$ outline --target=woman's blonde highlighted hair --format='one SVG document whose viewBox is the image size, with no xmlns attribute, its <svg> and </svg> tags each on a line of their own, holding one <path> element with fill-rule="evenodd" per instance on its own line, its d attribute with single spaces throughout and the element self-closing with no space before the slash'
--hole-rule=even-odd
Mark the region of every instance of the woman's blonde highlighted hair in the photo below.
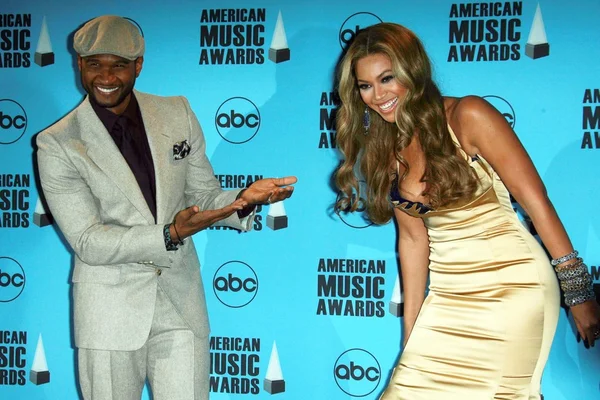
<svg viewBox="0 0 600 400">
<path fill-rule="evenodd" d="M 423 194 L 434 209 L 474 195 L 477 184 L 477 177 L 464 158 L 459 155 L 448 129 L 443 98 L 438 88 L 432 79 L 431 64 L 422 44 L 412 31 L 398 24 L 381 23 L 369 27 L 359 32 L 347 50 L 338 66 L 338 88 L 341 104 L 336 116 L 337 134 L 337 146 L 344 157 L 335 174 L 335 182 L 342 195 L 335 205 L 336 211 L 355 211 L 365 206 L 369 220 L 381 224 L 389 221 L 393 214 L 389 198 L 391 178 L 390 170 L 396 159 L 407 169 L 399 179 L 399 184 L 407 174 L 409 166 L 399 153 L 409 144 L 416 132 L 425 155 L 426 163 L 424 175 L 421 181 L 426 183 L 426 190 Z M 378 113 L 370 111 L 370 131 L 365 135 L 363 120 L 366 105 L 361 98 L 355 74 L 357 60 L 373 54 L 382 54 L 390 57 L 394 78 L 407 89 L 406 97 L 399 100 L 395 113 L 396 124 L 391 124 L 382 119 Z M 366 181 L 367 193 L 360 193 L 358 171 Z M 359 171 L 354 170 L 358 163 Z M 366 204 L 361 204 L 362 197 Z"/>
</svg>

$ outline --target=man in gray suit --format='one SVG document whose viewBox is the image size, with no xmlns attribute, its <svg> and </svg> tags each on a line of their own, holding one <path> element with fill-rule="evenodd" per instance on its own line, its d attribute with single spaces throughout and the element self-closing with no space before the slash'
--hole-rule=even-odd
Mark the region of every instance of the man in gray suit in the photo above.
<svg viewBox="0 0 600 400">
<path fill-rule="evenodd" d="M 291 196 L 296 177 L 258 180 L 244 190 L 222 191 L 205 153 L 205 142 L 199 123 L 184 97 L 158 97 L 134 90 L 135 80 L 142 70 L 144 41 L 136 27 L 121 17 L 103 16 L 89 21 L 73 37 L 82 84 L 88 95 L 77 108 L 37 136 L 39 169 L 42 187 L 51 212 L 74 252 L 73 291 L 75 344 L 78 350 L 80 388 L 86 399 L 140 399 L 145 380 L 149 380 L 155 399 L 208 399 L 209 356 L 208 351 L 209 327 L 198 258 L 192 241 L 185 239 L 213 223 L 249 231 L 254 216 L 253 205 L 280 201 Z"/>
</svg>

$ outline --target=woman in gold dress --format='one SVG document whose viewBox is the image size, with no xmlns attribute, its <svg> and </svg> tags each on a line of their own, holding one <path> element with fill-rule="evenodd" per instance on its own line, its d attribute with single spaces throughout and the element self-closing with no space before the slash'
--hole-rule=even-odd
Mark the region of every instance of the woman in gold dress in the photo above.
<svg viewBox="0 0 600 400">
<path fill-rule="evenodd" d="M 343 195 L 336 205 L 338 212 L 355 211 L 362 206 L 357 199 L 365 198 L 367 214 L 374 223 L 386 223 L 394 216 L 399 228 L 398 249 L 404 293 L 404 315 L 403 352 L 381 400 L 492 399 L 540 399 L 540 381 L 557 325 L 560 300 L 559 281 L 580 334 L 591 346 L 600 335 L 599 307 L 593 297 L 591 278 L 583 261 L 578 257 L 547 195 L 543 184 L 533 164 L 512 129 L 501 114 L 483 99 L 472 95 L 462 98 L 443 97 L 432 79 L 430 62 L 419 39 L 409 30 L 397 24 L 381 23 L 361 31 L 348 48 L 339 66 L 338 76 L 341 105 L 337 115 L 337 143 L 345 159 L 336 172 L 336 183 Z M 544 250 L 519 220 L 511 205 L 509 191 L 529 215 L 553 260 L 554 270 Z M 366 180 L 367 192 L 357 197 L 359 179 Z"/>
</svg>

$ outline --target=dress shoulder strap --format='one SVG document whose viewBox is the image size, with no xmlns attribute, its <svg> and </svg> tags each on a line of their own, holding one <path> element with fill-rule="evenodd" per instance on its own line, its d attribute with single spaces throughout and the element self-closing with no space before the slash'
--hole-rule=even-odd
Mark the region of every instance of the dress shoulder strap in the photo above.
<svg viewBox="0 0 600 400">
<path fill-rule="evenodd" d="M 483 168 L 486 173 L 490 176 L 492 176 L 491 169 L 492 169 L 488 162 L 481 156 L 478 154 L 473 157 L 466 153 L 462 147 L 450 124 L 447 124 L 448 130 L 454 143 L 459 150 L 460 153 L 470 165 L 474 162 L 478 162 Z"/>
<path fill-rule="evenodd" d="M 453 142 L 459 149 L 461 153 L 462 154 L 467 158 L 468 158 L 468 154 L 464 151 L 460 143 L 450 124 L 447 124 L 447 127 Z"/>
</svg>

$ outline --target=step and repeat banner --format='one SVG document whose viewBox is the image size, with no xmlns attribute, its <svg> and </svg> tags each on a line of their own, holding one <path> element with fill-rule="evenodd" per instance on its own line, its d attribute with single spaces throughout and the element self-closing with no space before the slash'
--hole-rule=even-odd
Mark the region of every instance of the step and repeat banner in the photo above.
<svg viewBox="0 0 600 400">
<path fill-rule="evenodd" d="M 136 89 L 160 95 L 186 95 L 203 128 L 216 176 L 224 189 L 242 188 L 263 177 L 297 175 L 295 195 L 283 205 L 258 207 L 252 233 L 220 228 L 208 229 L 194 236 L 202 266 L 211 323 L 211 399 L 378 399 L 401 352 L 402 308 L 394 223 L 375 227 L 359 215 L 337 216 L 330 209 L 337 196 L 330 177 L 340 158 L 336 151 L 334 68 L 343 49 L 359 29 L 381 21 L 401 23 L 412 29 L 423 41 L 434 64 L 436 79 L 445 95 L 482 95 L 505 115 L 530 154 L 575 245 L 590 267 L 596 284 L 600 288 L 600 215 L 595 204 L 600 195 L 598 168 L 600 157 L 600 2 L 596 0 L 563 1 L 533 0 L 508 2 L 392 1 L 175 0 L 169 3 L 160 0 L 85 2 L 70 0 L 3 0 L 0 6 L 0 399 L 78 399 L 71 319 L 70 277 L 74 257 L 41 201 L 35 161 L 35 135 L 70 111 L 84 98 L 72 45 L 73 33 L 87 20 L 104 13 L 125 16 L 139 26 L 146 40 L 146 55 Z M 542 384 L 546 400 L 600 399 L 600 350 L 578 343 L 572 320 L 563 309 Z"/>
</svg>

